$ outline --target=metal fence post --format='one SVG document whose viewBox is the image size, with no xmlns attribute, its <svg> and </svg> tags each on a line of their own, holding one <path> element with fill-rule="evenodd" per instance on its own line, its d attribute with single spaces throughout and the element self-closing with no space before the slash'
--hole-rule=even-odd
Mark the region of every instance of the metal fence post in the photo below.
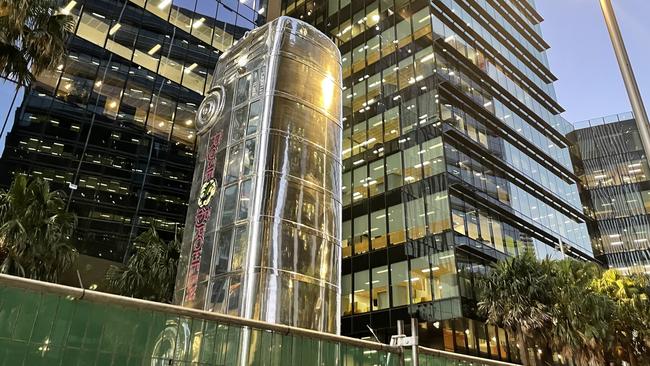
<svg viewBox="0 0 650 366">
<path fill-rule="evenodd" d="M 413 342 L 411 348 L 412 346 L 412 366 L 419 366 L 419 354 L 418 349 L 419 345 L 418 338 L 418 322 L 416 318 L 411 318 L 411 335 Z"/>
</svg>

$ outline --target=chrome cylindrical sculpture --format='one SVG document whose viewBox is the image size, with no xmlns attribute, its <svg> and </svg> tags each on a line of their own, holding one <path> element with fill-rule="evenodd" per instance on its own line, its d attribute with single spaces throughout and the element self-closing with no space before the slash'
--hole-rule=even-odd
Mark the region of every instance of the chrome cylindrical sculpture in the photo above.
<svg viewBox="0 0 650 366">
<path fill-rule="evenodd" d="M 220 57 L 212 86 L 197 114 L 198 143 L 196 165 L 176 286 L 175 302 L 186 306 L 276 323 L 334 333 L 339 333 L 341 210 L 341 56 L 334 43 L 310 25 L 292 18 L 282 17 L 262 27 L 253 30 Z"/>
</svg>

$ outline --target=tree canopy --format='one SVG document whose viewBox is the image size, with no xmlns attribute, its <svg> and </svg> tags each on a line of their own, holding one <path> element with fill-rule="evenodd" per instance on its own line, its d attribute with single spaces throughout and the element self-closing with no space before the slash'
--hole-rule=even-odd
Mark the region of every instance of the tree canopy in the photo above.
<svg viewBox="0 0 650 366">
<path fill-rule="evenodd" d="M 61 191 L 51 191 L 47 181 L 40 179 L 34 179 L 30 181 L 23 175 L 17 175 L 8 191 L 0 191 L 0 272 L 50 282 L 58 282 L 60 275 L 74 263 L 77 253 L 68 243 L 76 225 L 76 219 L 75 215 L 66 211 L 65 204 L 66 194 Z"/>
<path fill-rule="evenodd" d="M 57 10 L 60 1 L 53 0 L 0 0 L 0 77 L 16 82 L 20 86 L 30 85 L 36 76 L 47 70 L 54 70 L 63 62 L 65 55 L 65 44 L 67 36 L 73 27 L 73 20 L 71 16 Z"/>
<path fill-rule="evenodd" d="M 171 241 L 167 243 L 161 238 L 155 228 L 151 227 L 136 238 L 134 242 L 135 246 L 135 252 L 124 267 L 111 266 L 106 275 L 106 279 L 110 290 L 124 296 L 135 297 L 158 302 L 170 302 L 172 299 L 178 262 L 180 252 L 179 234 Z"/>
<path fill-rule="evenodd" d="M 612 362 L 626 361 L 634 365 L 647 364 L 650 345 L 650 282 L 645 275 L 624 276 L 616 270 L 603 270 L 597 264 L 569 259 L 554 261 L 547 259 L 539 262 L 532 253 L 528 252 L 523 255 L 495 263 L 487 274 L 478 276 L 478 310 L 486 319 L 487 323 L 501 327 L 517 337 L 518 343 L 527 349 L 519 351 L 524 365 L 537 363 L 550 364 L 552 354 L 580 365 L 602 365 Z M 535 345 L 537 349 L 531 349 L 531 345 Z"/>
</svg>

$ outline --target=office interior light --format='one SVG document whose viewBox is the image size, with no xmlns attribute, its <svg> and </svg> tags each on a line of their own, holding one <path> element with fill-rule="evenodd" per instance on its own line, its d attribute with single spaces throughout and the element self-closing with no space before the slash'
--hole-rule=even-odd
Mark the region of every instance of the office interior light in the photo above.
<svg viewBox="0 0 650 366">
<path fill-rule="evenodd" d="M 167 6 L 171 4 L 172 0 L 162 0 L 157 7 L 162 10 L 163 9 L 167 7 Z"/>
<path fill-rule="evenodd" d="M 161 45 L 159 44 L 157 44 L 151 48 L 147 53 L 150 55 L 154 55 L 161 47 Z"/>
<path fill-rule="evenodd" d="M 69 15 L 71 10 L 76 6 L 77 2 L 73 0 L 71 0 L 65 7 L 60 10 L 60 13 L 65 15 Z"/>
<path fill-rule="evenodd" d="M 109 35 L 113 35 L 121 28 L 121 24 L 120 23 L 116 23 L 109 31 Z"/>
</svg>

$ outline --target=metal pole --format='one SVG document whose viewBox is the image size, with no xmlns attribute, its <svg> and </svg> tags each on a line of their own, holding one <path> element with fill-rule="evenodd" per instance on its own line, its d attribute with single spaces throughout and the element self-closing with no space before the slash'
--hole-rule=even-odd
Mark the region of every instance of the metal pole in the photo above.
<svg viewBox="0 0 650 366">
<path fill-rule="evenodd" d="M 404 321 L 402 320 L 398 320 L 397 323 L 397 335 L 404 335 Z M 405 354 L 403 351 L 403 347 L 400 346 L 401 351 L 399 360 L 399 364 L 400 366 L 404 366 L 405 364 Z"/>
<path fill-rule="evenodd" d="M 630 61 L 611 2 L 611 0 L 600 0 L 600 3 L 609 33 L 617 59 L 635 118 L 637 127 L 638 128 L 647 161 L 650 156 L 650 130 L 648 126 L 649 122 L 648 118 Z"/>
<path fill-rule="evenodd" d="M 418 349 L 419 345 L 418 338 L 418 322 L 416 318 L 411 318 L 411 336 L 413 340 L 412 347 L 412 360 L 411 365 L 414 366 L 419 366 L 419 354 Z"/>
</svg>

